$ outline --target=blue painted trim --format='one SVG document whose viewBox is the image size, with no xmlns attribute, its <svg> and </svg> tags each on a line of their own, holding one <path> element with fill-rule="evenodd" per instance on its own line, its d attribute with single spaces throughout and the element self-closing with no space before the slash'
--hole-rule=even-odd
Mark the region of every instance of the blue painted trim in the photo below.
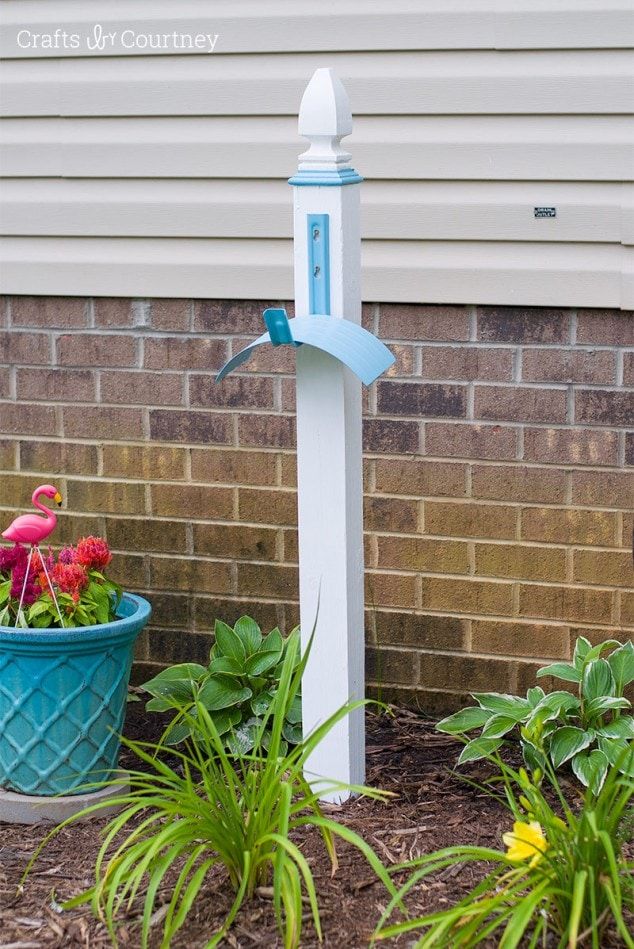
<svg viewBox="0 0 634 949">
<path fill-rule="evenodd" d="M 308 246 L 308 266 L 309 310 L 310 314 L 330 314 L 330 264 L 329 241 L 329 214 L 309 214 L 307 218 L 308 232 L 307 236 Z"/>
<path fill-rule="evenodd" d="M 289 184 L 296 186 L 341 186 L 359 183 L 363 181 L 362 176 L 352 168 L 345 168 L 340 171 L 316 170 L 301 170 L 295 175 L 288 180 Z"/>
</svg>

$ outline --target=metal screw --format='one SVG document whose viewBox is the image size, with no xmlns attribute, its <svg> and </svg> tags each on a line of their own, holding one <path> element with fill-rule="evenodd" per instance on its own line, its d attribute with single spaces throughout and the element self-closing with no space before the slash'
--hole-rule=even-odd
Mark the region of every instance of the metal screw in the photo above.
<svg viewBox="0 0 634 949">
<path fill-rule="evenodd" d="M 320 267 L 317 265 L 315 265 L 313 273 L 314 277 L 318 277 L 320 274 Z"/>
<path fill-rule="evenodd" d="M 319 238 L 320 234 L 319 228 L 315 228 L 313 231 L 313 239 L 316 240 Z"/>
</svg>

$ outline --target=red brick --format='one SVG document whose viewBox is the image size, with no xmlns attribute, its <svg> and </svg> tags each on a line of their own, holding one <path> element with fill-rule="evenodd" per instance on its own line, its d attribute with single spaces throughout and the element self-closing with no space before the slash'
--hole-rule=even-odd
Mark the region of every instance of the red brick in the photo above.
<svg viewBox="0 0 634 949">
<path fill-rule="evenodd" d="M 88 322 L 87 310 L 89 306 L 84 298 L 72 297 L 15 296 L 11 298 L 11 314 L 13 326 L 67 328 L 87 326 Z"/>
<path fill-rule="evenodd" d="M 516 507 L 491 504 L 487 505 L 438 501 L 425 501 L 424 512 L 425 534 L 459 537 L 477 537 L 497 539 L 513 539 L 516 534 L 517 512 Z"/>
<path fill-rule="evenodd" d="M 276 454 L 271 452 L 258 452 L 231 450 L 199 449 L 194 447 L 191 451 L 192 480 L 214 483 L 234 485 L 274 485 L 276 481 Z"/>
<path fill-rule="evenodd" d="M 424 687 L 443 691 L 442 704 L 439 708 L 446 707 L 447 693 L 457 692 L 461 695 L 475 691 L 489 691 L 510 692 L 514 691 L 514 682 L 515 664 L 506 660 L 489 658 L 485 660 L 470 656 L 459 656 L 443 653 L 421 655 L 421 665 L 420 684 Z M 461 700 L 460 705 L 466 704 Z"/>
<path fill-rule="evenodd" d="M 475 573 L 479 576 L 549 581 L 566 581 L 566 552 L 564 548 L 550 547 L 540 547 L 523 544 L 479 544 L 475 544 Z"/>
<path fill-rule="evenodd" d="M 272 598 L 298 598 L 298 571 L 296 567 L 284 565 L 258 563 L 260 564 L 238 563 L 238 593 L 242 596 L 264 596 Z"/>
<path fill-rule="evenodd" d="M 110 406 L 85 406 L 79 407 L 64 405 L 63 410 L 64 437 L 82 437 L 94 439 L 124 440 L 132 438 L 141 439 L 143 435 L 143 417 L 141 408 L 126 408 Z"/>
<path fill-rule="evenodd" d="M 294 348 L 289 346 L 275 347 L 265 347 L 256 350 L 242 370 L 245 374 L 259 373 L 290 374 L 295 373 L 296 358 Z M 242 350 L 256 338 L 255 336 L 243 338 L 232 338 L 230 342 L 231 354 L 235 355 Z"/>
<path fill-rule="evenodd" d="M 555 586 L 535 584 L 526 585 L 520 584 L 519 615 L 549 618 L 562 621 L 579 620 L 586 622 L 609 623 L 611 618 L 612 593 L 608 591 L 568 586 Z"/>
<path fill-rule="evenodd" d="M 464 542 L 445 540 L 433 540 L 425 537 L 393 536 L 379 536 L 377 540 L 378 552 L 378 567 L 419 572 L 465 574 L 469 572 L 468 544 Z"/>
<path fill-rule="evenodd" d="M 95 325 L 99 327 L 116 328 L 122 328 L 134 326 L 134 321 L 132 309 L 132 301 L 128 298 L 116 298 L 95 298 L 94 303 L 94 313 Z"/>
<path fill-rule="evenodd" d="M 524 456 L 526 460 L 549 464 L 618 465 L 618 436 L 616 432 L 582 430 L 578 429 L 530 428 L 525 430 L 524 439 Z"/>
<path fill-rule="evenodd" d="M 517 442 L 518 434 L 516 429 L 498 425 L 425 423 L 425 448 L 427 456 L 456 457 L 499 460 L 515 459 L 517 453 Z"/>
<path fill-rule="evenodd" d="M 458 463 L 434 463 L 422 458 L 406 459 L 378 458 L 375 464 L 375 489 L 378 493 L 423 496 L 443 496 L 460 497 L 466 495 L 466 465 Z"/>
<path fill-rule="evenodd" d="M 412 609 L 416 607 L 418 598 L 417 591 L 418 581 L 416 576 L 386 572 L 382 573 L 366 570 L 365 577 L 365 603 L 372 607 L 391 606 Z"/>
<path fill-rule="evenodd" d="M 564 343 L 568 341 L 570 325 L 570 312 L 562 309 L 551 309 L 532 307 L 496 307 L 484 306 L 477 308 L 477 327 L 479 340 L 495 342 L 526 343 Z"/>
<path fill-rule="evenodd" d="M 286 308 L 288 315 L 292 315 L 288 304 L 254 300 L 242 300 L 238 301 L 222 300 L 199 300 L 194 303 L 194 331 L 236 335 L 249 334 L 261 334 L 264 330 L 263 313 L 264 309 L 275 306 Z"/>
<path fill-rule="evenodd" d="M 611 346 L 634 346 L 634 311 L 621 311 L 605 309 L 579 309 L 577 316 L 577 342 L 582 343 L 593 343 Z"/>
<path fill-rule="evenodd" d="M 554 382 L 565 383 L 610 384 L 616 380 L 616 353 L 603 350 L 592 351 L 567 349 L 537 349 L 525 349 L 522 358 L 522 379 L 526 382 Z"/>
<path fill-rule="evenodd" d="M 145 405 L 178 405 L 183 403 L 183 382 L 180 374 L 164 372 L 141 372 L 102 371 L 100 375 L 100 389 L 101 401 L 105 403 L 137 403 Z"/>
<path fill-rule="evenodd" d="M 148 369 L 197 370 L 205 370 L 209 372 L 215 372 L 219 370 L 227 358 L 227 343 L 223 340 L 219 340 L 200 338 L 164 337 L 166 338 L 149 338 L 145 340 L 144 367 Z"/>
<path fill-rule="evenodd" d="M 634 427 L 634 390 L 629 391 L 615 391 L 594 389 L 576 390 L 575 397 L 576 421 L 585 424 Z"/>
<path fill-rule="evenodd" d="M 627 508 L 634 507 L 634 485 L 631 473 L 627 472 L 573 470 L 572 475 L 572 503 L 596 507 Z"/>
<path fill-rule="evenodd" d="M 190 404 L 196 406 L 204 406 L 238 408 L 265 408 L 272 409 L 274 404 L 273 379 L 254 376 L 231 376 L 223 381 L 221 385 L 217 384 L 213 375 L 193 375 L 189 379 L 189 386 Z"/>
<path fill-rule="evenodd" d="M 368 648 L 366 652 L 366 676 L 369 680 L 381 684 L 385 682 L 392 683 L 413 685 L 417 683 L 419 675 L 420 654 L 414 650 L 392 649 L 384 647 L 380 649 Z"/>
<path fill-rule="evenodd" d="M 281 485 L 287 487 L 297 487 L 297 463 L 295 454 L 283 453 L 279 456 L 281 461 Z"/>
<path fill-rule="evenodd" d="M 469 339 L 469 312 L 467 307 L 459 306 L 431 306 L 400 304 L 381 304 L 379 314 L 379 336 L 385 340 L 430 340 L 449 341 Z"/>
<path fill-rule="evenodd" d="M 427 379 L 462 380 L 467 381 L 478 380 L 511 381 L 513 368 L 513 353 L 511 349 L 468 346 L 447 347 L 424 347 L 422 376 Z"/>
<path fill-rule="evenodd" d="M 43 333 L 33 333 L 25 331 L 6 331 L 0 333 L 0 358 L 2 362 L 14 365 L 41 365 L 51 363 L 51 350 L 49 336 Z"/>
<path fill-rule="evenodd" d="M 443 417 L 466 417 L 467 386 L 431 384 L 422 383 L 385 381 L 378 383 L 377 394 L 378 412 L 381 414 L 394 415 Z"/>
<path fill-rule="evenodd" d="M 595 511 L 567 508 L 535 508 L 522 508 L 521 515 L 521 537 L 528 540 L 559 544 L 571 544 L 613 546 L 615 542 L 617 519 L 616 513 L 608 511 Z"/>
<path fill-rule="evenodd" d="M 447 578 L 423 576 L 423 608 L 427 609 L 457 613 L 506 615 L 511 613 L 513 605 L 513 583 L 501 581 L 487 581 L 468 579 Z"/>
<path fill-rule="evenodd" d="M 574 550 L 574 558 L 573 577 L 576 582 L 594 585 L 609 586 L 618 586 L 634 589 L 634 572 L 631 548 L 625 551 L 585 550 Z"/>
<path fill-rule="evenodd" d="M 105 335 L 75 334 L 60 336 L 57 341 L 57 360 L 60 365 L 74 366 L 115 367 L 133 367 L 136 363 L 136 341 L 132 336 L 116 335 L 111 334 Z"/>
<path fill-rule="evenodd" d="M 624 385 L 634 386 L 634 352 L 624 353 L 624 366 L 623 381 Z"/>
<path fill-rule="evenodd" d="M 293 417 L 277 415 L 245 415 L 238 417 L 238 441 L 241 446 L 261 448 L 290 448 L 295 446 L 295 421 Z"/>
<path fill-rule="evenodd" d="M 192 485 L 183 485 L 151 484 L 152 511 L 154 515 L 163 516 L 183 517 L 187 520 L 209 518 L 233 519 L 233 489 L 226 488 Z"/>
<path fill-rule="evenodd" d="M 474 465 L 472 471 L 472 494 L 474 498 L 497 500 L 556 503 L 565 502 L 566 476 L 564 471 L 557 469 L 538 467 L 533 468 L 519 465 Z"/>
<path fill-rule="evenodd" d="M 501 622 L 474 620 L 472 624 L 471 646 L 472 652 L 495 654 L 503 656 L 533 656 L 545 659 L 568 659 L 570 655 L 570 630 L 568 626 L 549 624 Z"/>
<path fill-rule="evenodd" d="M 276 559 L 276 540 L 278 532 L 275 528 L 249 527 L 243 524 L 234 525 L 218 524 L 204 524 L 194 523 L 194 549 L 196 553 L 239 560 L 259 561 L 260 560 L 271 561 Z"/>
<path fill-rule="evenodd" d="M 184 443 L 200 443 L 220 445 L 230 445 L 233 440 L 233 424 L 232 417 L 228 414 L 194 411 L 159 409 L 151 409 L 150 414 L 150 433 L 153 440 Z"/>
<path fill-rule="evenodd" d="M 108 578 L 118 583 L 127 591 L 138 589 L 143 589 L 147 586 L 146 563 L 146 557 L 142 555 L 138 556 L 125 553 L 119 552 L 113 559 L 108 568 Z"/>
<path fill-rule="evenodd" d="M 0 403 L 0 430 L 3 434 L 32 435 L 56 435 L 56 421 L 54 408 L 50 406 L 24 403 L 6 403 Z"/>
<path fill-rule="evenodd" d="M 107 444 L 103 446 L 103 474 L 107 476 L 148 481 L 165 480 L 181 480 L 185 479 L 186 448 L 171 446 L 128 445 Z"/>
<path fill-rule="evenodd" d="M 389 348 L 392 354 L 395 358 L 395 363 L 391 365 L 385 374 L 388 377 L 410 377 L 414 375 L 415 361 L 415 347 L 403 345 L 402 344 L 392 343 Z"/>
<path fill-rule="evenodd" d="M 186 299 L 156 299 L 151 301 L 151 324 L 154 329 L 179 332 L 185 332 L 189 329 L 190 321 L 190 314 L 193 306 L 192 302 Z"/>
<path fill-rule="evenodd" d="M 120 515 L 131 514 L 140 515 L 145 513 L 145 485 L 122 482 L 111 482 L 98 479 L 77 481 L 71 480 L 67 481 L 67 505 L 70 510 L 100 514 L 110 513 Z"/>
<path fill-rule="evenodd" d="M 146 517 L 134 519 L 117 516 L 110 518 L 106 518 L 106 537 L 111 547 L 115 550 L 133 550 L 139 552 L 144 552 L 148 551 L 185 553 L 187 549 L 187 528 L 184 522 L 165 520 L 153 520 Z"/>
<path fill-rule="evenodd" d="M 428 616 L 418 613 L 388 611 L 376 611 L 374 615 L 377 642 L 397 645 L 401 644 L 414 646 L 424 649 L 435 648 L 461 650 L 466 648 L 468 629 L 468 621 L 456 617 Z"/>
<path fill-rule="evenodd" d="M 418 452 L 419 438 L 419 422 L 410 421 L 375 419 L 363 419 L 363 447 L 365 452 L 376 453 L 384 452 L 391 454 L 414 454 Z"/>
<path fill-rule="evenodd" d="M 5 471 L 10 471 L 15 469 L 16 465 L 16 453 L 17 441 L 15 441 L 0 439 L 0 470 Z"/>
<path fill-rule="evenodd" d="M 415 533 L 418 529 L 418 502 L 414 500 L 373 496 L 365 498 L 364 509 L 364 521 L 366 530 L 396 533 Z"/>
<path fill-rule="evenodd" d="M 297 500 L 295 491 L 284 491 L 262 490 L 243 488 L 238 488 L 239 520 L 248 522 L 290 526 L 297 524 Z"/>
<path fill-rule="evenodd" d="M 68 402 L 90 402 L 95 400 L 96 389 L 94 372 L 90 370 L 79 370 L 45 369 L 41 368 L 21 368 L 17 370 L 17 399 L 27 399 Z"/>
<path fill-rule="evenodd" d="M 476 386 L 474 414 L 476 418 L 500 421 L 531 422 L 565 422 L 567 410 L 566 394 L 565 390 L 504 386 Z"/>
<path fill-rule="evenodd" d="M 11 384 L 11 372 L 10 367 L 0 367 L 0 398 L 5 399 L 10 398 Z"/>
<path fill-rule="evenodd" d="M 176 591 L 219 593 L 230 593 L 232 588 L 231 577 L 231 565 L 227 563 L 203 560 L 199 558 L 183 557 L 178 558 L 171 557 L 150 557 L 150 580 L 152 589 L 165 590 L 169 592 Z"/>
<path fill-rule="evenodd" d="M 625 438 L 625 461 L 626 465 L 634 465 L 634 432 L 626 433 Z"/>
<path fill-rule="evenodd" d="M 49 442 L 38 440 L 20 442 L 20 468 L 24 471 L 39 472 L 43 475 L 64 474 L 75 474 L 87 476 L 98 472 L 98 451 L 96 446 L 79 442 L 61 441 Z"/>
</svg>

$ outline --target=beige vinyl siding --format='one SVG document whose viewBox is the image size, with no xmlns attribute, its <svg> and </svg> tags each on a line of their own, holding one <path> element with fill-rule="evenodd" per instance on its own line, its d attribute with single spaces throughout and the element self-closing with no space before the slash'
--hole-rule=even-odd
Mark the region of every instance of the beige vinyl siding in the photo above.
<svg viewBox="0 0 634 949">
<path fill-rule="evenodd" d="M 634 131 L 632 126 L 634 2 L 598 0 L 412 0 L 343 0 L 339 3 L 279 2 L 113 2 L 87 5 L 79 0 L 6 0 L 2 5 L 2 192 L 0 259 L 3 290 L 14 293 L 236 297 L 292 296 L 291 196 L 287 181 L 305 144 L 296 131 L 296 115 L 303 88 L 316 66 L 332 65 L 346 84 L 355 116 L 355 130 L 346 142 L 362 175 L 364 296 L 365 300 L 634 307 L 632 247 L 634 240 Z M 45 33 L 57 28 L 90 36 L 97 20 L 105 31 L 219 33 L 214 55 L 145 53 L 116 45 L 103 51 L 18 49 L 17 30 Z M 534 206 L 556 206 L 557 218 L 534 219 Z"/>
</svg>

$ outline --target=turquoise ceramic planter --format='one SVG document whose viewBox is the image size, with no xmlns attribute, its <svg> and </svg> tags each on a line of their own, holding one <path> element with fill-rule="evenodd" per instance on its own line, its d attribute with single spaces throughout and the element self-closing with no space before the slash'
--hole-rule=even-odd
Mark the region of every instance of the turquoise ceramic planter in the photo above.
<svg viewBox="0 0 634 949">
<path fill-rule="evenodd" d="M 83 793 L 82 785 L 105 779 L 117 768 L 120 743 L 119 738 L 125 718 L 128 685 L 135 641 L 150 617 L 151 606 L 144 598 L 124 593 L 118 612 L 119 619 L 110 623 L 81 628 L 48 630 L 0 628 L 0 787 L 31 795 L 49 795 Z"/>
</svg>

